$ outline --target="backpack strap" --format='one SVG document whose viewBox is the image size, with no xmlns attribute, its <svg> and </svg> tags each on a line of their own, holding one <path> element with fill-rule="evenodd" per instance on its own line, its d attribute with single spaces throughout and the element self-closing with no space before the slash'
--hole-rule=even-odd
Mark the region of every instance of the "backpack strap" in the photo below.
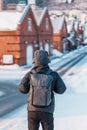
<svg viewBox="0 0 87 130">
<path fill-rule="evenodd" d="M 52 73 L 53 71 L 50 69 L 49 68 L 46 74 L 48 74 L 48 75 Z"/>
</svg>

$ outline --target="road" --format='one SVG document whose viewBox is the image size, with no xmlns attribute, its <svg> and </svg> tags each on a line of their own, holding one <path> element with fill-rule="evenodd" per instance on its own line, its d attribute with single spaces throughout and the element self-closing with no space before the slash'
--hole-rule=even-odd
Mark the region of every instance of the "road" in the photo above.
<svg viewBox="0 0 87 130">
<path fill-rule="evenodd" d="M 11 80 L 11 81 L 4 80 L 6 81 L 0 81 L 0 91 L 3 91 L 5 94 L 4 95 L 0 97 L 0 117 L 1 117 L 7 114 L 8 113 L 9 113 L 18 107 L 19 107 L 27 103 L 27 95 L 24 95 L 18 92 L 18 86 L 16 80 L 15 83 Z"/>
</svg>

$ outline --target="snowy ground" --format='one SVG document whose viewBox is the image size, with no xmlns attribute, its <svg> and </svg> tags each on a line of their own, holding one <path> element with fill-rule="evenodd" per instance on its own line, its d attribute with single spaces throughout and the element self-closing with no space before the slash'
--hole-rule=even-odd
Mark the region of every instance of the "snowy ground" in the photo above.
<svg viewBox="0 0 87 130">
<path fill-rule="evenodd" d="M 67 90 L 63 95 L 59 95 L 55 94 L 56 100 L 56 106 L 54 114 L 54 123 L 55 129 L 53 130 L 87 130 L 87 100 L 86 102 L 87 96 L 87 57 L 86 57 L 80 61 L 76 66 L 72 68 L 62 77 L 64 81 L 67 86 Z M 28 130 L 27 127 L 27 104 L 26 104 L 22 107 L 21 107 L 9 114 L 0 119 L 0 130 Z M 70 56 L 74 54 L 69 53 L 71 54 L 66 56 L 68 60 Z M 42 130 L 41 128 L 40 126 L 40 130 Z M 75 51 L 74 53 L 75 54 Z"/>
</svg>

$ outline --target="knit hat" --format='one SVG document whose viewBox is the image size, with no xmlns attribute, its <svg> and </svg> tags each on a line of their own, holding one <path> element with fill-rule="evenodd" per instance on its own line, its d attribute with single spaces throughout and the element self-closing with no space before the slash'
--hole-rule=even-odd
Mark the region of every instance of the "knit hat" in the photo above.
<svg viewBox="0 0 87 130">
<path fill-rule="evenodd" d="M 48 56 L 48 52 L 44 50 L 36 50 L 34 54 L 34 58 L 32 63 L 36 65 L 48 65 L 49 62 L 50 64 L 50 60 Z"/>
</svg>

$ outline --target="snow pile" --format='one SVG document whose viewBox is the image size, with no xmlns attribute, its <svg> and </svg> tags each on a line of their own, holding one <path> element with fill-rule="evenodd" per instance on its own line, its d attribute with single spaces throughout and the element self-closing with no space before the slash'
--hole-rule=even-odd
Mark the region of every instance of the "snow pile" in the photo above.
<svg viewBox="0 0 87 130">
<path fill-rule="evenodd" d="M 56 49 L 53 50 L 53 55 L 60 57 L 64 54 L 62 53 Z"/>
<path fill-rule="evenodd" d="M 65 81 L 67 81 L 69 86 L 71 87 L 69 88 L 72 88 L 74 92 L 79 93 L 87 93 L 87 57 L 83 58 L 81 62 L 78 63 L 75 67 L 71 68 L 71 69 L 68 73 L 67 71 L 67 75 L 63 76 L 65 77 Z"/>
<path fill-rule="evenodd" d="M 20 65 L 15 64 L 13 65 L 0 65 L 0 69 L 4 69 L 6 70 L 9 69 L 7 70 L 11 69 L 12 70 L 21 68 L 18 66 Z"/>
<path fill-rule="evenodd" d="M 5 12 L 1 11 L 0 14 L 1 19 L 0 20 L 0 30 L 16 30 L 17 29 L 17 25 L 22 15 L 22 13 L 18 12 L 13 11 L 15 12 L 3 11 Z"/>
</svg>

